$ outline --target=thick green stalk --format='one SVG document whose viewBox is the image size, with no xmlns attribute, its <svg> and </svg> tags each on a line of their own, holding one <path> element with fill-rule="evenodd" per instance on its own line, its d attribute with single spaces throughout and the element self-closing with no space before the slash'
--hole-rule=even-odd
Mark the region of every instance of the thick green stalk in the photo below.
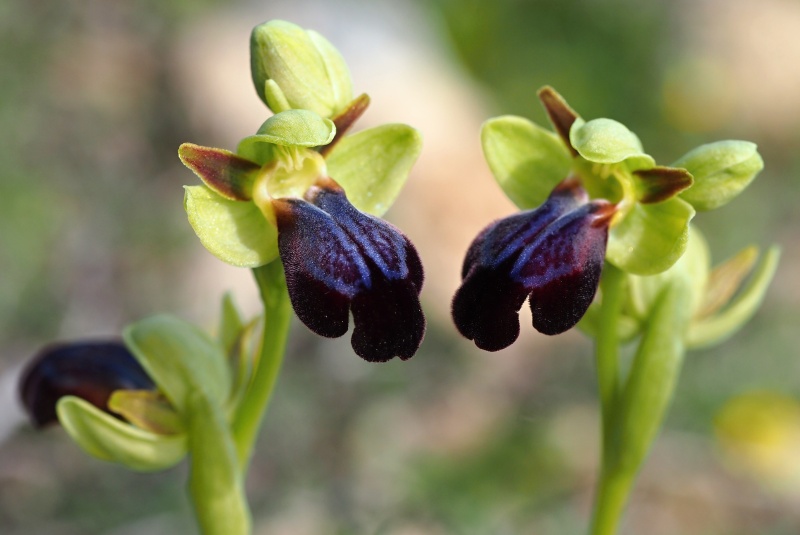
<svg viewBox="0 0 800 535">
<path fill-rule="evenodd" d="M 292 313 L 283 267 L 279 260 L 253 270 L 264 307 L 264 321 L 262 341 L 252 380 L 242 401 L 237 410 L 232 423 L 232 430 L 241 472 L 246 472 L 256 439 L 282 364 Z"/>
<path fill-rule="evenodd" d="M 651 310 L 624 389 L 618 396 L 610 422 L 610 438 L 604 437 L 604 449 L 608 443 L 614 451 L 604 451 L 591 531 L 592 535 L 615 535 L 617 528 L 637 474 L 660 428 L 673 393 L 684 355 L 683 341 L 690 312 L 690 286 L 685 280 L 678 278 L 666 283 Z"/>
<path fill-rule="evenodd" d="M 610 463 L 615 449 L 613 428 L 614 428 L 615 409 L 619 395 L 619 349 L 618 322 L 622 307 L 624 296 L 625 275 L 623 271 L 609 263 L 604 266 L 602 285 L 602 299 L 596 344 L 596 356 L 599 394 L 601 403 L 602 433 L 602 457 L 604 466 Z"/>
<path fill-rule="evenodd" d="M 250 535 L 251 523 L 250 514 L 243 486 L 243 475 L 240 471 L 233 440 L 221 407 L 213 402 L 201 392 L 196 392 L 190 397 L 189 418 L 187 429 L 191 462 L 191 469 L 189 481 L 189 492 L 202 535 Z"/>
</svg>

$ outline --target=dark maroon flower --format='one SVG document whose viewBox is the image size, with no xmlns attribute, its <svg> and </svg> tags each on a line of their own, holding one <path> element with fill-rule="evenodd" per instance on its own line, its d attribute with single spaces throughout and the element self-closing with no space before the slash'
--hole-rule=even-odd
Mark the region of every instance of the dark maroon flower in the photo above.
<svg viewBox="0 0 800 535">
<path fill-rule="evenodd" d="M 418 297 L 423 283 L 423 268 L 414 246 L 399 230 L 379 218 L 360 212 L 349 203 L 343 189 L 330 178 L 322 178 L 306 193 L 305 199 L 287 198 L 273 200 L 279 230 L 278 247 L 285 270 L 290 298 L 295 312 L 303 323 L 314 332 L 324 337 L 338 337 L 347 333 L 350 310 L 353 315 L 355 326 L 351 341 L 354 352 L 369 362 L 385 362 L 396 356 L 404 360 L 411 358 L 420 345 L 425 329 L 425 321 Z"/>
<path fill-rule="evenodd" d="M 52 345 L 45 348 L 33 359 L 23 373 L 20 384 L 20 393 L 23 404 L 33 424 L 38 427 L 57 422 L 56 405 L 61 397 L 71 395 L 79 397 L 108 412 L 107 403 L 112 393 L 119 389 L 142 390 L 155 390 L 154 383 L 129 351 L 120 341 L 103 341 L 85 342 Z"/>
<path fill-rule="evenodd" d="M 527 297 L 530 301 L 534 328 L 545 334 L 552 335 L 561 333 L 573 327 L 585 313 L 595 295 L 604 261 L 609 222 L 617 207 L 603 200 L 589 201 L 587 194 L 575 179 L 567 179 L 555 188 L 545 203 L 536 209 L 519 213 L 492 223 L 477 236 L 467 252 L 462 271 L 462 284 L 456 293 L 452 305 L 453 320 L 461 334 L 474 341 L 479 348 L 495 352 L 515 342 L 519 334 L 518 312 Z"/>
</svg>

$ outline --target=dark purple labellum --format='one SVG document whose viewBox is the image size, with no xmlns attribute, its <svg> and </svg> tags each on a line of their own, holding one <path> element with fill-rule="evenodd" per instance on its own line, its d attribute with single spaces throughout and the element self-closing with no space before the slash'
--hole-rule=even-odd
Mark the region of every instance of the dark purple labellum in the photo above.
<svg viewBox="0 0 800 535">
<path fill-rule="evenodd" d="M 279 252 L 285 268 L 288 288 L 293 307 L 301 321 L 314 332 L 324 337 L 339 337 L 347 332 L 349 315 L 352 310 L 355 326 L 351 342 L 356 353 L 367 361 L 383 362 L 397 356 L 406 361 L 416 352 L 424 335 L 425 321 L 418 298 L 423 282 L 423 269 L 415 248 L 399 230 L 378 218 L 359 212 L 348 201 L 343 190 L 332 179 L 321 179 L 307 196 L 309 201 L 298 199 L 280 199 L 273 201 L 279 229 Z"/>
<path fill-rule="evenodd" d="M 567 180 L 556 187 L 546 202 L 537 209 L 523 212 L 495 222 L 482 231 L 468 249 L 462 271 L 463 281 L 454 298 L 452 306 L 453 319 L 461 334 L 474 341 L 479 348 L 491 351 L 502 349 L 513 343 L 519 335 L 518 310 L 529 296 L 534 328 L 545 334 L 552 335 L 566 331 L 577 323 L 593 300 L 599 281 L 605 254 L 609 221 L 616 207 L 603 200 L 589 202 L 585 192 L 575 180 Z"/>
<path fill-rule="evenodd" d="M 56 403 L 63 396 L 71 395 L 79 397 L 108 412 L 107 403 L 113 391 L 122 389 L 139 390 L 153 390 L 156 386 L 138 362 L 122 343 L 114 341 L 98 341 L 51 345 L 43 349 L 26 368 L 20 381 L 20 393 L 23 404 L 33 424 L 38 427 L 57 422 Z"/>
</svg>

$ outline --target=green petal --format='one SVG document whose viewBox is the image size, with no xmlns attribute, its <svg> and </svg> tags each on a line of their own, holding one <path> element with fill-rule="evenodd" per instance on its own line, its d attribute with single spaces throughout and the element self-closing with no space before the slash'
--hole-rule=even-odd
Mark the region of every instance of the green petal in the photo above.
<svg viewBox="0 0 800 535">
<path fill-rule="evenodd" d="M 754 142 L 727 140 L 700 146 L 686 154 L 674 163 L 672 167 L 684 167 L 694 176 L 694 186 L 681 193 L 681 197 L 692 204 L 697 210 L 710 210 L 726 204 L 744 190 L 763 168 L 763 161 Z"/>
<path fill-rule="evenodd" d="M 107 401 L 109 410 L 119 415 L 139 428 L 163 435 L 177 434 L 184 431 L 183 425 L 178 414 L 161 393 L 153 390 L 115 390 Z"/>
<path fill-rule="evenodd" d="M 199 392 L 214 402 L 221 404 L 227 399 L 231 384 L 229 368 L 221 347 L 212 340 L 204 331 L 189 323 L 169 315 L 157 315 L 140 321 L 126 328 L 123 335 L 126 344 L 142 366 L 182 417 L 186 414 L 187 402 L 190 395 Z"/>
<path fill-rule="evenodd" d="M 263 150 L 250 145 L 266 144 L 286 146 L 309 147 L 315 147 L 329 144 L 334 137 L 336 130 L 334 123 L 329 119 L 324 118 L 311 111 L 299 109 L 294 109 L 277 113 L 265 121 L 255 135 L 244 138 L 238 146 L 237 153 L 244 157 Z"/>
<path fill-rule="evenodd" d="M 687 339 L 687 346 L 691 348 L 707 347 L 722 342 L 738 331 L 754 314 L 762 302 L 776 269 L 780 255 L 780 249 L 776 246 L 772 246 L 768 251 L 753 275 L 750 281 L 735 300 L 720 312 L 712 316 L 693 322 L 689 329 Z"/>
<path fill-rule="evenodd" d="M 591 162 L 608 164 L 617 163 L 632 157 L 640 157 L 644 155 L 641 143 L 637 136 L 624 125 L 611 119 L 600 118 L 585 122 L 582 118 L 577 118 L 570 129 L 570 142 L 582 157 Z"/>
<path fill-rule="evenodd" d="M 414 129 L 404 124 L 388 124 L 344 137 L 336 146 L 326 160 L 329 175 L 344 188 L 349 201 L 359 210 L 378 216 L 383 215 L 389 208 L 399 193 L 412 167 L 420 153 L 422 145 L 421 135 Z"/>
<path fill-rule="evenodd" d="M 200 146 L 190 143 L 183 143 L 179 148 L 179 159 L 190 169 L 210 188 L 223 197 L 233 200 L 246 201 L 251 199 L 253 183 L 260 171 L 261 166 L 254 162 L 236 155 L 227 150 Z"/>
<path fill-rule="evenodd" d="M 637 201 L 646 204 L 662 202 L 689 188 L 693 183 L 693 177 L 684 169 L 659 166 L 655 166 L 638 170 L 632 173 L 636 190 Z"/>
<path fill-rule="evenodd" d="M 171 435 L 161 435 L 132 426 L 104 412 L 82 399 L 72 396 L 64 396 L 57 402 L 57 409 L 59 420 L 68 433 L 82 449 L 96 458 L 119 463 L 131 469 L 141 471 L 155 471 L 169 468 L 182 460 L 187 451 L 187 442 L 185 434 Z"/>
<path fill-rule="evenodd" d="M 696 213 L 691 205 L 679 198 L 675 197 L 664 202 L 646 205 L 635 203 L 629 212 L 613 227 L 608 239 L 607 259 L 626 272 L 638 275 L 652 275 L 666 270 L 678 260 L 686 249 L 689 230 L 689 223 Z"/>
<path fill-rule="evenodd" d="M 229 200 L 218 195 L 205 186 L 185 186 L 185 198 L 184 203 L 190 224 L 205 247 L 218 258 L 227 263 L 241 267 L 256 267 L 267 263 L 277 258 L 277 229 L 269 223 L 254 203 Z"/>
<path fill-rule="evenodd" d="M 486 160 L 496 180 L 507 196 L 521 209 L 529 209 L 541 205 L 547 198 L 554 187 L 566 177 L 570 169 L 571 158 L 558 136 L 521 117 L 511 116 L 503 116 L 488 120 L 482 125 L 481 136 L 482 146 Z"/>
</svg>

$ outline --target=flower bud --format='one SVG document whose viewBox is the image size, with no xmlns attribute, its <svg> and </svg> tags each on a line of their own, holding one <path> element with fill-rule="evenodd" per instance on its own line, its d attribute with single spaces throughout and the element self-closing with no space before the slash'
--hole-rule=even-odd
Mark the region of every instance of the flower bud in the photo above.
<svg viewBox="0 0 800 535">
<path fill-rule="evenodd" d="M 23 404 L 33 422 L 38 428 L 57 421 L 56 406 L 59 399 L 65 396 L 76 396 L 107 412 L 109 396 L 116 390 L 155 390 L 154 383 L 124 345 L 118 342 L 79 342 L 49 346 L 44 349 L 27 368 L 23 375 L 20 390 Z"/>
<path fill-rule="evenodd" d="M 763 168 L 763 161 L 754 143 L 744 141 L 726 140 L 700 146 L 691 151 L 672 164 L 672 167 L 683 167 L 694 177 L 694 185 L 679 195 L 699 210 L 709 210 L 717 208 L 727 203 L 743 191 Z"/>
<path fill-rule="evenodd" d="M 318 33 L 281 20 L 273 20 L 255 27 L 251 35 L 251 74 L 259 96 L 273 112 L 277 113 L 290 108 L 311 110 L 326 118 L 332 118 L 345 109 L 353 99 L 352 83 L 346 63 L 334 46 Z"/>
</svg>

